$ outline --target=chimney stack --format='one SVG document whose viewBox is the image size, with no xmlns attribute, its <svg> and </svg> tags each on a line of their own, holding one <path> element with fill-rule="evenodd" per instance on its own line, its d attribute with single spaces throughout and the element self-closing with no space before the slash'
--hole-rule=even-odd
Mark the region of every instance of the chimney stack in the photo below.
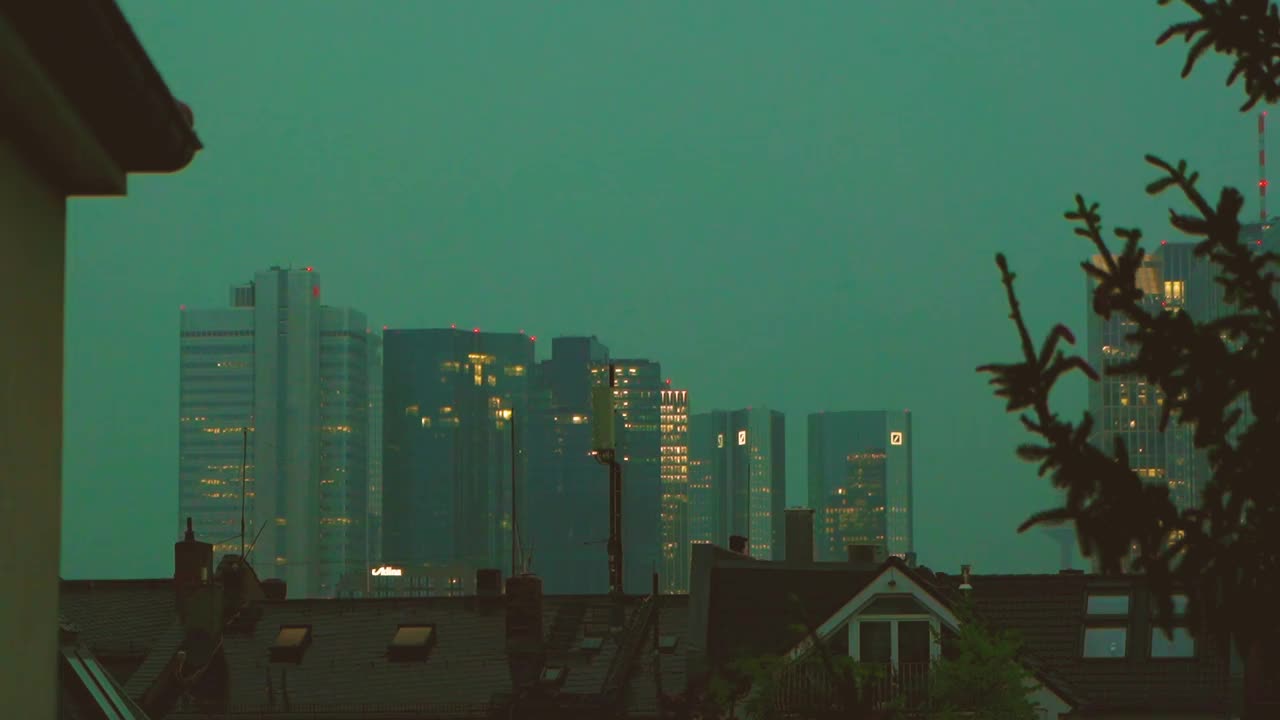
<svg viewBox="0 0 1280 720">
<path fill-rule="evenodd" d="M 814 562 L 814 509 L 801 507 L 786 508 L 785 515 L 785 559 L 788 564 L 807 564 Z"/>
<path fill-rule="evenodd" d="M 747 536 L 737 535 L 731 535 L 729 539 L 729 548 L 731 552 L 750 557 L 749 543 Z"/>
<path fill-rule="evenodd" d="M 879 565 L 887 560 L 887 552 L 883 544 L 875 543 L 854 543 L 847 546 L 848 562 L 856 564 L 864 564 Z"/>
<path fill-rule="evenodd" d="M 961 568 L 962 582 L 958 589 L 966 592 L 970 591 L 974 588 L 970 583 L 970 579 L 971 565 L 965 564 Z"/>
<path fill-rule="evenodd" d="M 186 530 L 183 540 L 174 544 L 174 583 L 176 598 L 176 605 L 180 615 L 185 619 L 188 611 L 189 599 L 203 587 L 207 586 L 212 582 L 213 572 L 213 544 L 196 541 L 192 525 L 192 518 L 187 517 Z"/>
<path fill-rule="evenodd" d="M 505 624 L 506 650 L 513 689 L 517 691 L 537 683 L 545 664 L 545 650 L 543 638 L 543 596 L 541 579 L 531 574 L 525 574 L 509 578 L 506 582 L 506 620 Z"/>
</svg>

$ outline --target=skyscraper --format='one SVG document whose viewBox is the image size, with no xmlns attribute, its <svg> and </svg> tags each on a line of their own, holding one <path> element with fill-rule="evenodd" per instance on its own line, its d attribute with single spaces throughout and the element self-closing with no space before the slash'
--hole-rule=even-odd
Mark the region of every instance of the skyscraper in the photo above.
<svg viewBox="0 0 1280 720">
<path fill-rule="evenodd" d="M 252 550 L 250 558 L 260 576 L 285 579 L 293 596 L 332 596 L 345 574 L 362 572 L 370 557 L 366 528 L 371 513 L 369 488 L 377 473 L 368 456 L 370 389 L 377 372 L 369 367 L 371 333 L 362 312 L 320 305 L 320 277 L 309 270 L 272 269 L 257 273 L 251 283 L 231 288 L 231 308 L 182 311 L 181 320 L 179 530 L 190 515 L 198 534 L 215 539 L 215 552 L 240 553 L 241 500 L 244 504 L 245 542 Z M 241 482 L 242 460 L 245 477 L 243 498 Z"/>
<path fill-rule="evenodd" d="M 522 526 L 526 529 L 535 571 L 543 579 L 546 592 L 562 594 L 601 594 L 608 591 L 608 471 L 592 457 L 591 427 L 592 417 L 591 388 L 608 382 L 609 350 L 594 337 L 554 337 L 551 358 L 539 363 L 530 400 L 531 421 L 526 434 L 528 453 L 527 511 Z"/>
<path fill-rule="evenodd" d="M 614 375 L 613 399 L 616 415 L 617 455 L 622 459 L 622 525 L 624 588 L 627 593 L 646 594 L 652 591 L 652 574 L 661 567 L 663 493 L 662 466 L 661 398 L 664 386 L 659 362 L 640 359 L 619 359 L 613 361 Z"/>
<path fill-rule="evenodd" d="M 670 380 L 661 392 L 662 553 L 661 573 L 664 593 L 688 593 L 691 558 L 689 538 L 689 501 L 690 457 L 689 394 L 687 390 L 670 389 Z"/>
<path fill-rule="evenodd" d="M 470 570 L 491 567 L 511 573 L 511 410 L 515 418 L 518 438 L 527 423 L 529 375 L 534 363 L 534 339 L 522 333 L 488 333 L 452 329 L 392 330 L 384 332 L 383 561 L 399 565 L 459 565 Z M 523 475 L 523 468 L 517 465 L 517 479 Z"/>
<path fill-rule="evenodd" d="M 912 458 L 913 436 L 910 411 L 879 411 L 814 412 L 808 416 L 808 485 L 809 505 L 815 510 L 815 554 L 822 560 L 843 560 L 849 544 L 880 544 L 888 553 L 903 557 L 913 551 L 913 491 Z"/>
<path fill-rule="evenodd" d="M 690 433 L 689 526 L 690 542 L 727 545 L 731 534 L 748 537 L 750 555 L 763 559 L 783 559 L 785 549 L 785 419 L 783 413 L 765 408 L 750 408 L 736 411 L 716 411 L 692 415 Z"/>
<path fill-rule="evenodd" d="M 1177 507 L 1185 508 L 1197 505 L 1207 466 L 1204 455 L 1194 448 L 1194 430 L 1172 419 L 1164 432 L 1159 431 L 1165 398 L 1159 387 L 1136 375 L 1112 375 L 1109 370 L 1135 357 L 1137 349 L 1129 338 L 1138 326 L 1118 313 L 1105 320 L 1092 311 L 1088 312 L 1088 361 L 1101 377 L 1098 382 L 1089 383 L 1089 410 L 1095 421 L 1092 442 L 1109 454 L 1118 440 L 1123 441 L 1131 468 L 1142 478 L 1167 485 Z M 1151 312 L 1188 309 L 1196 319 L 1211 319 L 1218 311 L 1219 293 L 1203 260 L 1192 257 L 1189 244 L 1166 245 L 1145 258 L 1136 280 L 1144 294 L 1141 304 Z M 1087 287 L 1090 304 L 1095 280 L 1089 277 Z M 1093 261 L 1100 266 L 1101 258 L 1096 256 Z"/>
</svg>

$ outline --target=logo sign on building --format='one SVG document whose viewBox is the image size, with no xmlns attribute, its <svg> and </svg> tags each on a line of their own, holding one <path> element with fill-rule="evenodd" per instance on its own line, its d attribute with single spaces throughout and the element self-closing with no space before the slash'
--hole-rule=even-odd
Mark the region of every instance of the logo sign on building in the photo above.
<svg viewBox="0 0 1280 720">
<path fill-rule="evenodd" d="M 723 448 L 725 443 L 725 437 L 723 433 L 719 433 L 717 437 L 717 448 Z"/>
<path fill-rule="evenodd" d="M 740 447 L 746 445 L 747 441 L 747 430 L 739 430 L 737 434 L 737 443 Z"/>
<path fill-rule="evenodd" d="M 371 569 L 371 575 L 376 576 L 393 576 L 398 577 L 403 575 L 403 570 L 400 568 L 389 566 L 382 566 Z"/>
<path fill-rule="evenodd" d="M 894 446 L 899 446 L 903 445 L 904 436 L 903 432 L 898 431 L 890 432 L 890 444 Z"/>
</svg>

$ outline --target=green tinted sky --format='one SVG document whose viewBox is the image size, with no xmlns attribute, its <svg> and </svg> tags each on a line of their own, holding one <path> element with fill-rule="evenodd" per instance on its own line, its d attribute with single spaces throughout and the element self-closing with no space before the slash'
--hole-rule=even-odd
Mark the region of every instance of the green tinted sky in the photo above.
<svg viewBox="0 0 1280 720">
<path fill-rule="evenodd" d="M 176 524 L 178 307 L 225 304 L 228 286 L 271 264 L 317 267 L 329 303 L 364 309 L 377 326 L 470 326 L 553 335 L 596 333 L 618 355 L 657 358 L 700 410 L 768 404 L 788 413 L 791 503 L 804 502 L 805 414 L 820 409 L 910 408 L 914 412 L 917 545 L 923 563 L 948 569 L 970 561 L 983 571 L 1053 570 L 1056 554 L 1048 540 L 1014 535 L 1017 522 L 1054 499 L 1046 483 L 1012 455 L 1023 435 L 972 368 L 1017 352 L 992 257 L 1006 249 L 1020 274 L 1027 311 L 1040 328 L 1063 319 L 1083 334 L 1083 244 L 1060 218 L 1076 190 L 1092 194 L 1116 220 L 1164 237 L 1163 203 L 1144 198 L 1144 151 L 1190 157 L 1210 183 L 1251 187 L 1256 177 L 1254 119 L 1237 114 L 1240 92 L 1221 89 L 1221 62 L 1179 81 L 1182 49 L 1153 47 L 1159 30 L 1185 13 L 1138 1 L 720 2 L 245 2 L 167 3 L 126 0 L 122 8 L 175 93 L 192 106 L 206 150 L 178 176 L 133 178 L 128 199 L 73 201 L 70 214 L 63 570 L 68 577 L 169 575 Z M 1062 409 L 1078 412 L 1083 385 L 1063 393 Z"/>
</svg>

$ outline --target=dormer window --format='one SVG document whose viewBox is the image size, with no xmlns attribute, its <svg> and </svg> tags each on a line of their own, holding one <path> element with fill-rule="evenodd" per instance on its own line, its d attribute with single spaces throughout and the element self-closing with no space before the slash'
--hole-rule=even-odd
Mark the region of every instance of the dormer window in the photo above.
<svg viewBox="0 0 1280 720">
<path fill-rule="evenodd" d="M 1086 605 L 1086 620 L 1083 637 L 1082 657 L 1098 659 L 1122 659 L 1127 657 L 1127 637 L 1129 628 L 1130 596 L 1127 592 L 1105 592 L 1100 591 L 1088 594 Z"/>
<path fill-rule="evenodd" d="M 939 631 L 938 622 L 918 600 L 908 595 L 882 595 L 871 602 L 849 625 L 849 647 L 858 662 L 897 665 L 904 664 L 927 664 L 940 655 L 940 648 L 935 639 Z"/>
</svg>

